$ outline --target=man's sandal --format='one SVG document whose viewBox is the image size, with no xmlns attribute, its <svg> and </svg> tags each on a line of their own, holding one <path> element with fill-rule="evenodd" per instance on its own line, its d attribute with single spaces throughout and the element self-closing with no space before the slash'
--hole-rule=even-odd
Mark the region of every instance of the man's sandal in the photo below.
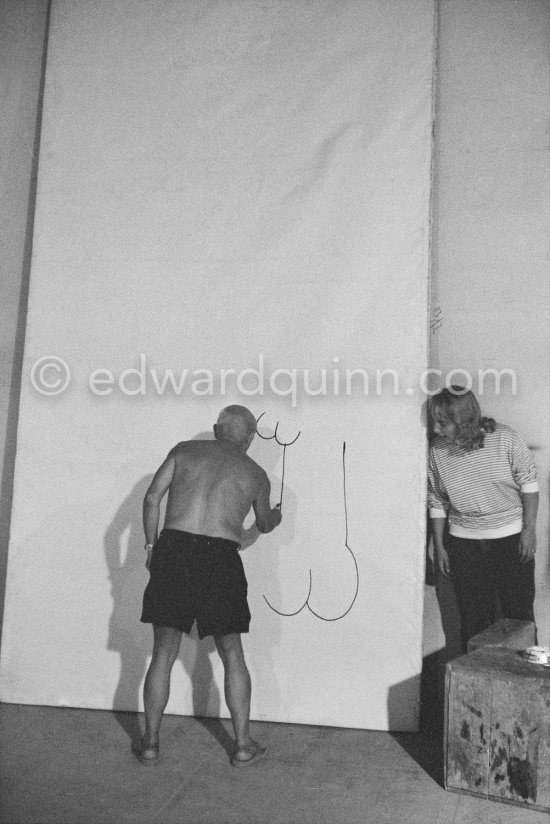
<svg viewBox="0 0 550 824">
<path fill-rule="evenodd" d="M 141 740 L 134 750 L 134 753 L 142 765 L 149 766 L 157 765 L 160 757 L 159 747 L 144 747 Z"/>
<path fill-rule="evenodd" d="M 247 767 L 261 759 L 266 754 L 266 748 L 254 743 L 253 747 L 246 747 L 236 748 L 231 759 L 231 766 L 239 768 Z M 239 754 L 244 754 L 246 757 L 239 757 Z"/>
</svg>

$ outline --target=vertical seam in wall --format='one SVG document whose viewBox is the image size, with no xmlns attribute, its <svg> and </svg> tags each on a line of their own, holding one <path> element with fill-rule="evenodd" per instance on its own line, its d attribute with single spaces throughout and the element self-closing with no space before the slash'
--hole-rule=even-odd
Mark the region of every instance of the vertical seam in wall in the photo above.
<svg viewBox="0 0 550 824">
<path fill-rule="evenodd" d="M 33 159 L 32 164 L 28 200 L 19 301 L 17 311 L 17 318 L 6 429 L 6 438 L 1 483 L 0 499 L 7 503 L 5 516 L 6 522 L 2 529 L 4 540 L 0 550 L 7 554 L 8 550 L 11 526 L 11 513 L 17 443 L 17 436 L 22 376 L 32 254 L 35 210 L 44 94 L 52 0 L 48 0 L 45 19 L 42 56 L 35 123 L 32 155 Z M 0 631 L 2 627 L 5 596 L 5 575 L 9 559 L 6 559 L 0 585 Z"/>
<path fill-rule="evenodd" d="M 432 266 L 432 231 L 435 147 L 435 111 L 438 39 L 438 10 L 439 0 L 433 0 L 432 14 L 433 18 L 431 85 L 430 154 L 428 205 L 427 272 L 425 291 L 425 310 L 424 367 L 425 371 L 431 364 L 430 337 Z M 419 576 L 419 589 L 421 609 L 420 657 L 422 669 L 424 665 L 424 600 L 428 546 L 427 499 L 428 424 L 427 415 L 427 402 L 425 398 L 421 400 L 421 409 L 425 410 L 425 429 L 422 450 L 420 448 L 418 476 L 420 480 L 419 491 L 419 534 L 424 537 L 421 546 Z M 421 716 L 419 703 L 418 722 Z M 422 700 L 420 686 L 419 702 Z M 428 376 L 424 374 L 424 384 Z M 417 381 L 420 385 L 420 375 Z M 421 420 L 424 415 L 421 411 Z"/>
<path fill-rule="evenodd" d="M 439 8 L 440 0 L 434 0 L 434 29 L 432 75 L 431 158 L 430 181 L 429 224 L 429 248 L 427 314 L 427 367 L 433 366 L 432 358 L 433 354 L 431 327 L 431 318 L 433 294 L 434 272 L 437 277 L 434 261 L 434 250 L 435 246 L 434 239 L 435 192 L 436 180 L 436 126 L 438 91 L 438 76 L 439 28 Z M 439 366 L 437 353 L 434 359 Z"/>
<path fill-rule="evenodd" d="M 425 365 L 425 369 L 432 367 L 431 330 L 432 288 L 434 267 L 433 260 L 433 227 L 435 176 L 435 147 L 436 109 L 438 66 L 439 14 L 439 0 L 434 0 L 433 9 L 432 71 L 431 76 L 431 91 L 430 172 L 428 214 L 428 253 L 426 294 Z M 426 481 L 422 493 L 424 502 L 426 505 L 427 491 L 426 469 L 428 454 L 428 431 L 427 398 L 422 402 L 425 407 L 425 416 L 426 430 L 425 447 L 422 453 L 422 458 L 424 463 L 422 475 Z M 428 538 L 425 517 L 423 528 L 426 529 L 426 544 Z M 428 375 L 424 375 L 424 387 Z"/>
</svg>

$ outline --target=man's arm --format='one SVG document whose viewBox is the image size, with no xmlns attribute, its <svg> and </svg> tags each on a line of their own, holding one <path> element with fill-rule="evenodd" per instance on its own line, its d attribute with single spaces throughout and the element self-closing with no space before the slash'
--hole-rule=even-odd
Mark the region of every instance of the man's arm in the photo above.
<svg viewBox="0 0 550 824">
<path fill-rule="evenodd" d="M 259 531 L 263 533 L 268 533 L 281 523 L 282 516 L 279 505 L 271 509 L 270 500 L 270 482 L 265 473 L 256 498 L 253 502 L 253 507 L 256 519 L 256 524 Z"/>
<path fill-rule="evenodd" d="M 533 559 L 536 551 L 536 519 L 538 508 L 539 496 L 539 492 L 523 492 L 521 495 L 523 510 L 523 526 L 520 538 L 519 549 L 520 560 L 525 563 Z"/>
<path fill-rule="evenodd" d="M 143 503 L 143 523 L 146 545 L 153 545 L 156 541 L 158 537 L 158 528 L 160 512 L 160 503 L 164 495 L 168 489 L 173 479 L 175 468 L 175 458 L 172 450 L 157 471 L 145 495 Z M 146 565 L 148 569 L 152 550 L 148 550 Z"/>
</svg>

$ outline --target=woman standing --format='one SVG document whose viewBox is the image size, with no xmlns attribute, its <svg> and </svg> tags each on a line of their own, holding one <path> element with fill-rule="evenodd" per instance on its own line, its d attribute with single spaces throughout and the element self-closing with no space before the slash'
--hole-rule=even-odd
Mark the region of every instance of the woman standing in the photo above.
<svg viewBox="0 0 550 824">
<path fill-rule="evenodd" d="M 429 451 L 428 479 L 429 483 L 428 499 L 437 568 L 444 576 L 451 575 L 460 611 L 463 643 L 495 622 L 496 614 L 496 594 L 499 598 L 502 617 L 534 622 L 533 606 L 535 593 L 534 574 L 536 543 L 535 525 L 538 506 L 538 481 L 534 457 L 520 435 L 510 428 L 481 415 L 480 407 L 473 393 L 457 385 L 440 391 L 430 399 L 429 407 L 434 435 Z M 446 517 L 450 533 L 445 545 L 443 540 Z"/>
</svg>

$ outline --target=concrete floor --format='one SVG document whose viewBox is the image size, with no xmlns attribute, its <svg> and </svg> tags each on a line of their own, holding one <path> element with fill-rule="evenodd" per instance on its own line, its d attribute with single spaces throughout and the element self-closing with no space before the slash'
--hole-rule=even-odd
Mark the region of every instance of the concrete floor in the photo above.
<svg viewBox="0 0 550 824">
<path fill-rule="evenodd" d="M 268 745 L 268 756 L 248 769 L 236 770 L 229 765 L 230 722 L 168 716 L 163 721 L 162 762 L 154 767 L 143 767 L 131 753 L 131 742 L 139 733 L 140 716 L 130 713 L 27 706 L 0 704 L 0 774 L 1 780 L 0 821 L 4 824 L 117 824 L 127 822 L 206 824 L 391 824 L 548 824 L 548 814 L 447 792 L 441 788 L 441 736 L 437 733 L 413 735 L 257 722 L 252 724 L 254 737 Z"/>
</svg>

